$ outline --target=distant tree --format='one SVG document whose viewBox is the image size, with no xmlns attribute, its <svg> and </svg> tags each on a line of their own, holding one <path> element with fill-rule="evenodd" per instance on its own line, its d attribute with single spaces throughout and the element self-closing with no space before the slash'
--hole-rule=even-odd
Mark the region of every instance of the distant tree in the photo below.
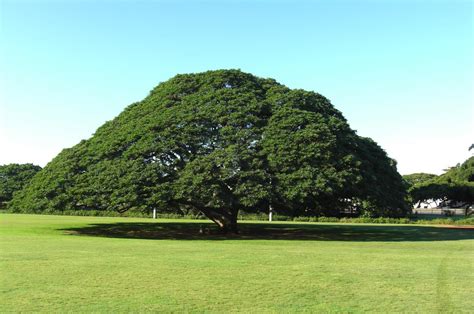
<svg viewBox="0 0 474 314">
<path fill-rule="evenodd" d="M 411 200 L 413 204 L 424 202 L 428 200 L 434 200 L 439 204 L 451 204 L 451 206 L 468 208 L 474 204 L 474 157 L 471 157 L 462 164 L 450 168 L 443 174 L 429 179 L 427 176 L 418 182 L 413 183 L 408 189 Z M 406 178 L 412 179 L 417 177 L 417 173 L 413 175 L 405 176 L 405 180 L 408 181 Z"/>
<path fill-rule="evenodd" d="M 75 209 L 115 210 L 121 212 L 132 209 L 145 210 L 155 208 L 162 212 L 191 208 L 201 212 L 225 231 L 236 232 L 238 210 L 265 212 L 271 204 L 277 213 L 318 215 L 323 214 L 338 215 L 345 207 L 354 205 L 372 215 L 401 216 L 409 209 L 404 201 L 405 191 L 402 179 L 396 169 L 396 163 L 372 140 L 359 137 L 349 126 L 342 114 L 324 97 L 316 93 L 290 89 L 270 79 L 263 79 L 235 70 L 221 70 L 197 74 L 179 75 L 159 85 L 143 101 L 131 105 L 116 118 L 100 127 L 91 138 L 63 151 L 20 193 L 16 195 L 10 206 L 11 210 L 36 212 Z"/>
<path fill-rule="evenodd" d="M 447 172 L 440 176 L 438 179 L 439 182 L 444 182 L 448 183 L 453 182 L 474 182 L 474 156 L 469 158 L 465 162 L 461 164 L 457 164 L 456 166 L 449 168 Z"/>
<path fill-rule="evenodd" d="M 4 204 L 11 200 L 15 192 L 21 190 L 32 178 L 37 172 L 41 170 L 41 167 L 30 164 L 9 164 L 7 165 L 0 165 L 0 207 L 4 207 Z"/>
<path fill-rule="evenodd" d="M 421 184 L 432 180 L 438 177 L 438 176 L 434 174 L 424 173 L 412 173 L 414 174 L 404 175 L 403 174 L 403 178 L 408 185 L 412 186 L 416 184 Z"/>
</svg>

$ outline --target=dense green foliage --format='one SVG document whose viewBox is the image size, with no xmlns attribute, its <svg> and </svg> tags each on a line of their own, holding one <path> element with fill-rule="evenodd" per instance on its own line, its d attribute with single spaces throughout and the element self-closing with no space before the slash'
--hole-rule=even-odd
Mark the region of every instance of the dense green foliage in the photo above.
<svg viewBox="0 0 474 314">
<path fill-rule="evenodd" d="M 14 192 L 21 190 L 32 178 L 37 172 L 41 170 L 41 167 L 31 164 L 9 164 L 7 165 L 0 165 L 0 208 L 4 206 L 4 204 L 11 200 Z"/>
<path fill-rule="evenodd" d="M 474 182 L 474 156 L 468 159 L 463 163 L 459 165 L 459 164 L 454 167 L 452 167 L 444 174 L 440 177 L 440 181 L 448 183 L 453 182 Z"/>
<path fill-rule="evenodd" d="M 394 224 L 439 225 L 474 225 L 474 217 L 466 218 L 462 216 L 441 217 L 438 215 L 428 215 L 397 218 L 385 217 L 342 217 L 310 216 L 298 216 L 294 217 L 281 215 L 273 215 L 273 222 L 315 222 L 330 223 L 353 224 Z M 86 210 L 62 210 L 64 211 L 46 212 L 42 212 L 41 215 L 72 216 L 112 217 L 143 218 L 150 218 L 150 214 L 142 211 L 129 211 L 122 213 L 112 211 Z M 178 213 L 157 213 L 157 219 L 190 220 L 198 220 L 200 221 L 207 220 L 207 217 L 199 214 L 190 213 L 186 214 Z M 262 213 L 247 213 L 240 211 L 238 217 L 238 221 L 257 222 L 268 221 L 268 214 Z"/>
<path fill-rule="evenodd" d="M 150 219 L 0 214 L 0 272 L 0 313 L 144 313 L 148 312 L 225 313 L 470 313 L 474 307 L 472 295 L 474 248 L 473 231 L 426 226 L 325 224 L 317 223 L 240 223 L 241 235 L 200 235 L 198 231 L 201 225 L 214 229 L 212 225 L 202 221 L 164 220 L 154 222 Z"/>
<path fill-rule="evenodd" d="M 462 164 L 451 168 L 446 172 L 439 176 L 423 174 L 415 174 L 404 176 L 405 181 L 409 183 L 409 194 L 411 199 L 414 204 L 430 200 L 436 200 L 440 201 L 440 205 L 449 205 L 455 207 L 463 207 L 468 208 L 474 204 L 474 157 L 471 157 Z"/>
<path fill-rule="evenodd" d="M 327 99 L 317 93 L 290 89 L 270 79 L 263 79 L 235 70 L 221 70 L 197 74 L 179 75 L 159 85 L 142 101 L 131 105 L 116 118 L 100 127 L 92 137 L 60 153 L 12 202 L 11 211 L 34 212 L 61 210 L 149 210 L 156 207 L 160 212 L 199 210 L 224 229 L 235 230 L 238 211 L 266 211 L 271 204 L 276 212 L 291 215 L 339 215 L 340 211 L 352 206 L 356 212 L 374 216 L 403 216 L 407 210 L 404 184 L 396 169 L 396 165 L 374 141 L 357 136 L 339 111 L 335 109 Z"/>
<path fill-rule="evenodd" d="M 412 186 L 416 184 L 420 184 L 425 183 L 432 180 L 433 179 L 437 178 L 437 175 L 433 174 L 425 173 L 412 173 L 414 174 L 404 175 L 403 174 L 403 179 L 406 181 L 409 186 Z"/>
</svg>

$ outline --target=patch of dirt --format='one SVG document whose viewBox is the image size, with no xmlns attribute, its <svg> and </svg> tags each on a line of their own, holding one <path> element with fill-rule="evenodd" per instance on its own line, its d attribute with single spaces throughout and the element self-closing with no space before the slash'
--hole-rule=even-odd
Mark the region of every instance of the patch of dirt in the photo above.
<svg viewBox="0 0 474 314">
<path fill-rule="evenodd" d="M 456 229 L 462 229 L 467 230 L 474 229 L 474 225 L 438 225 L 436 226 L 441 228 Z"/>
</svg>

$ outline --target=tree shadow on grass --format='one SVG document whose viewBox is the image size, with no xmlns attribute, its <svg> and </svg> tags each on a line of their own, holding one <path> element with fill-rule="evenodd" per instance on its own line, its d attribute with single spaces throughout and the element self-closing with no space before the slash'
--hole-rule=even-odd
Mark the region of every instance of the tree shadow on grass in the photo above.
<svg viewBox="0 0 474 314">
<path fill-rule="evenodd" d="M 82 227 L 62 229 L 66 234 L 88 236 L 119 238 L 146 239 L 206 240 L 303 240 L 326 241 L 350 241 L 359 242 L 373 241 L 388 242 L 415 241 L 440 241 L 474 239 L 474 229 L 450 228 L 426 226 L 361 225 L 321 224 L 249 223 L 239 223 L 239 234 L 220 234 L 218 229 L 213 224 L 189 222 L 160 222 L 138 223 L 120 223 L 107 224 L 93 224 Z"/>
</svg>

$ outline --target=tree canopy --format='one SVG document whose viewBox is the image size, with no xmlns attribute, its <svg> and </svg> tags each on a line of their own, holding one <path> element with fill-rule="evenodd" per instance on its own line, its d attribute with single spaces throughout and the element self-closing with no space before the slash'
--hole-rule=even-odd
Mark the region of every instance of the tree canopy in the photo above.
<svg viewBox="0 0 474 314">
<path fill-rule="evenodd" d="M 4 207 L 4 204 L 8 202 L 12 199 L 14 193 L 22 189 L 32 178 L 37 172 L 41 170 L 42 167 L 31 164 L 10 164 L 6 165 L 0 165 L 0 207 Z"/>
<path fill-rule="evenodd" d="M 414 174 L 404 175 L 403 174 L 403 178 L 409 186 L 412 186 L 416 184 L 420 184 L 428 182 L 438 177 L 437 175 L 428 173 L 412 173 Z"/>
<path fill-rule="evenodd" d="M 424 202 L 428 200 L 434 200 L 439 202 L 439 204 L 449 204 L 454 207 L 464 207 L 468 208 L 474 204 L 474 156 L 462 163 L 450 168 L 443 174 L 439 176 L 426 174 L 415 174 L 404 176 L 405 181 L 409 184 L 408 191 L 413 204 Z"/>
<path fill-rule="evenodd" d="M 266 211 L 271 203 L 275 211 L 292 215 L 336 215 L 349 206 L 371 215 L 402 216 L 409 210 L 405 202 L 405 186 L 396 169 L 396 164 L 372 139 L 359 137 L 349 126 L 342 114 L 322 95 L 302 90 L 292 90 L 271 79 L 264 79 L 236 70 L 219 70 L 195 74 L 178 75 L 154 88 L 145 99 L 129 106 L 117 117 L 101 126 L 91 138 L 63 151 L 47 165 L 11 203 L 11 210 L 37 212 L 70 209 L 89 209 L 126 211 L 132 209 L 147 210 L 155 208 L 163 212 L 191 208 L 201 212 L 225 230 L 235 230 L 238 210 Z"/>
<path fill-rule="evenodd" d="M 474 156 L 468 159 L 463 163 L 450 168 L 441 176 L 440 175 L 439 181 L 448 183 L 455 182 L 474 182 Z"/>
</svg>

